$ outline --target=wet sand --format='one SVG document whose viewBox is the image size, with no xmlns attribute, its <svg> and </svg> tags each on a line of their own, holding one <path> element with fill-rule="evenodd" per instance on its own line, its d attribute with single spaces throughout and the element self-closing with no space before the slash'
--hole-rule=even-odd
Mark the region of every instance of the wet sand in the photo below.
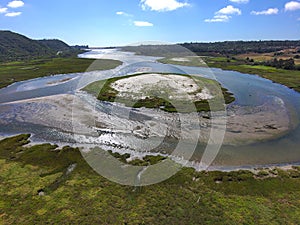
<svg viewBox="0 0 300 225">
<path fill-rule="evenodd" d="M 6 111 L 6 117 L 1 117 L 1 124 L 9 123 L 11 118 L 20 122 L 24 122 L 43 125 L 60 129 L 64 132 L 73 132 L 84 135 L 98 136 L 103 137 L 103 141 L 107 138 L 108 134 L 133 135 L 139 139 L 145 139 L 151 137 L 165 137 L 167 131 L 173 131 L 167 135 L 174 138 L 195 139 L 200 133 L 200 142 L 206 143 L 209 137 L 211 129 L 211 121 L 204 112 L 198 115 L 199 121 L 191 121 L 191 125 L 198 123 L 200 124 L 200 129 L 178 129 L 178 115 L 164 112 L 160 110 L 146 109 L 136 109 L 136 112 L 147 118 L 146 120 L 140 119 L 133 119 L 122 118 L 117 115 L 110 115 L 96 110 L 93 104 L 88 104 L 78 96 L 65 94 L 59 95 L 32 99 L 11 103 L 1 107 L 2 111 Z M 283 104 L 273 101 L 260 106 L 252 107 L 246 107 L 233 105 L 228 107 L 227 115 L 227 125 L 226 132 L 223 144 L 228 145 L 244 145 L 277 138 L 287 133 L 291 127 L 287 110 Z M 189 120 L 189 113 L 181 117 L 185 120 Z M 213 125 L 218 129 L 218 124 Z"/>
</svg>

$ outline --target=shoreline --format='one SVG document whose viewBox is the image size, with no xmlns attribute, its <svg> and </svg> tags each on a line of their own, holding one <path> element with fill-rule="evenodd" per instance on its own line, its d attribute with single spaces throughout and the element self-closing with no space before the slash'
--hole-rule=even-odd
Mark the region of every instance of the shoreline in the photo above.
<svg viewBox="0 0 300 225">
<path fill-rule="evenodd" d="M 225 138 L 231 145 L 236 146 L 247 145 L 275 140 L 288 134 L 291 130 L 289 118 L 285 118 L 286 112 L 284 106 L 279 111 L 276 104 L 273 109 L 263 105 L 256 113 L 250 110 L 250 114 L 247 108 L 239 107 L 235 108 L 231 115 L 227 116 L 232 120 L 229 120 L 229 130 L 226 131 Z M 8 103 L 9 104 L 24 105 L 23 111 L 26 112 L 26 103 L 32 104 L 38 106 L 38 107 L 51 106 L 50 108 L 39 110 L 40 115 L 37 116 L 37 124 L 45 124 L 45 126 L 49 126 L 54 125 L 53 128 L 67 125 L 66 120 L 75 115 L 70 115 L 70 108 L 69 103 L 73 102 L 73 96 L 69 95 L 62 95 L 61 99 L 57 96 L 44 97 L 35 99 L 30 99 Z M 84 131 L 82 132 L 90 132 L 90 128 L 93 124 L 89 117 L 96 111 L 87 106 L 84 110 L 89 111 L 90 115 L 86 113 L 80 113 L 74 116 L 79 120 L 78 124 Z M 105 124 L 104 128 L 100 125 L 100 131 L 106 131 L 106 128 L 112 125 L 114 126 L 122 120 L 118 120 L 115 122 L 110 122 Z M 203 129 L 209 130 L 209 120 L 204 118 L 203 119 Z M 135 134 L 140 136 L 138 137 L 143 137 L 144 133 L 144 129 L 138 129 Z M 280 130 L 270 122 L 265 120 L 275 121 L 280 128 Z M 160 134 L 158 129 L 162 127 L 157 126 L 153 135 Z M 155 115 L 159 115 L 156 111 L 146 110 L 147 113 L 154 113 Z M 209 132 L 204 135 L 204 141 L 207 140 Z M 253 125 L 254 121 L 259 125 L 258 129 Z M 194 136 L 193 131 L 190 131 L 185 133 Z M 75 105 L 75 109 L 81 108 L 80 104 Z M 36 122 L 31 117 L 28 122 Z M 72 131 L 72 127 L 68 127 L 66 130 Z M 263 112 L 258 112 L 262 110 L 266 110 L 266 114 Z M 130 127 L 128 130 L 134 130 L 134 127 Z M 123 126 L 119 130 L 126 130 Z M 267 126 L 259 126 L 262 124 Z M 255 133 L 257 129 L 259 133 Z M 50 118 L 45 117 L 50 115 Z M 257 121 L 258 117 L 261 120 Z M 244 139 L 241 139 L 242 134 Z M 29 117 L 30 112 L 29 110 L 28 115 Z M 236 168 L 238 169 L 244 169 L 243 168 Z M 274 112 L 279 114 L 274 114 Z"/>
<path fill-rule="evenodd" d="M 182 168 L 191 168 L 198 172 L 225 172 L 231 173 L 229 172 L 244 171 L 250 171 L 253 175 L 257 175 L 258 172 L 263 171 L 270 171 L 278 169 L 285 171 L 289 171 L 294 170 L 294 167 L 300 167 L 300 162 L 288 163 L 282 163 L 249 165 L 233 166 L 208 166 L 207 169 L 201 169 L 198 162 L 194 161 L 187 161 L 186 164 L 188 165 L 183 165 L 182 160 L 180 163 L 180 159 L 177 159 L 167 154 L 158 153 L 154 153 L 150 154 L 151 153 L 142 154 L 137 152 L 131 151 L 114 151 L 110 149 L 106 149 L 101 148 L 105 152 L 111 151 L 114 153 L 118 153 L 121 155 L 126 154 L 130 154 L 130 162 L 137 159 L 142 160 L 143 157 L 148 156 L 162 156 L 168 158 L 174 162 L 180 164 Z M 59 142 L 54 142 L 32 141 L 31 139 L 34 134 L 30 134 L 31 136 L 29 139 L 31 142 L 23 146 L 27 148 L 32 147 L 38 145 L 49 144 L 59 146 L 56 148 L 62 148 L 68 146 L 72 148 L 79 148 L 81 153 L 86 151 L 84 146 L 80 144 L 74 144 Z M 14 135 L 6 136 L 0 135 L 0 141 L 20 135 L 19 133 Z M 100 147 L 96 145 L 89 145 L 89 148 Z"/>
<path fill-rule="evenodd" d="M 154 140 L 154 142 L 149 144 L 153 145 L 156 140 L 152 138 L 162 138 L 166 136 L 165 130 L 171 129 L 174 140 L 181 138 L 189 142 L 194 140 L 198 140 L 197 142 L 207 143 L 210 135 L 211 129 L 210 119 L 206 118 L 204 114 L 197 114 L 198 117 L 193 117 L 185 116 L 183 121 L 190 121 L 191 124 L 185 129 L 179 129 L 176 124 L 178 120 L 177 116 L 172 114 L 156 110 L 142 108 L 134 111 L 138 116 L 134 121 L 119 117 L 118 110 L 128 110 L 128 108 L 118 105 L 101 105 L 98 107 L 108 107 L 107 110 L 112 110 L 117 107 L 111 116 L 104 112 L 98 111 L 94 108 L 98 102 L 96 98 L 84 93 L 80 92 L 79 95 L 64 95 L 44 97 L 33 99 L 29 99 L 11 103 L 6 103 L 5 116 L 0 123 L 5 124 L 7 120 L 17 118 L 17 122 L 24 122 L 35 125 L 41 125 L 46 127 L 50 127 L 58 131 L 63 137 L 61 140 L 73 133 L 77 134 L 78 141 L 82 143 L 98 144 L 103 146 L 110 147 L 116 146 L 121 149 L 131 149 L 137 152 L 142 151 L 138 148 L 145 139 Z M 261 106 L 255 111 L 237 107 L 234 111 L 230 111 L 223 145 L 236 147 L 262 143 L 277 139 L 284 136 L 291 131 L 289 125 L 289 120 L 281 114 L 276 114 L 271 110 L 275 107 Z M 194 126 L 194 121 L 189 120 L 194 118 L 198 118 L 198 127 L 200 124 L 201 134 L 199 139 L 199 131 L 195 126 L 195 130 L 188 128 Z M 281 122 L 281 129 L 275 129 L 274 125 L 272 121 Z M 161 149 L 160 152 L 167 153 L 168 149 Z M 275 105 L 278 113 L 279 107 Z M 200 161 L 196 156 L 195 161 Z M 218 129 L 218 123 L 215 127 Z M 281 116 L 284 120 L 280 120 Z M 266 115 L 269 120 L 266 120 Z M 257 130 L 261 132 L 254 132 Z"/>
<path fill-rule="evenodd" d="M 199 60 L 208 59 L 204 60 L 206 66 L 212 69 L 219 69 L 225 71 L 232 71 L 251 75 L 255 75 L 268 80 L 272 81 L 273 83 L 280 84 L 300 94 L 299 82 L 296 78 L 291 84 L 290 78 L 292 77 L 288 74 L 292 74 L 295 76 L 300 75 L 300 70 L 293 70 L 277 69 L 277 76 L 271 71 L 277 68 L 273 68 L 275 67 L 261 66 L 257 67 L 252 65 L 245 64 L 239 64 L 237 65 L 226 62 L 213 61 L 217 57 L 203 56 L 187 56 L 181 58 L 181 61 L 173 60 L 175 58 L 170 58 L 166 57 L 157 61 L 161 63 L 173 65 L 199 67 L 200 63 L 199 64 Z M 200 58 L 196 61 L 189 60 L 195 58 Z M 187 59 L 184 62 L 183 59 Z"/>
<path fill-rule="evenodd" d="M 161 110 L 149 109 L 145 108 L 135 109 L 138 114 L 144 116 L 154 119 L 155 124 L 149 125 L 140 120 L 138 124 L 134 123 L 127 124 L 128 120 L 120 118 L 116 115 L 112 118 L 105 113 L 97 111 L 95 107 L 98 101 L 94 96 L 81 91 L 77 95 L 69 94 L 63 94 L 17 101 L 1 104 L 9 107 L 12 106 L 20 108 L 18 113 L 12 112 L 8 113 L 8 119 L 25 113 L 27 117 L 25 120 L 21 118 L 17 121 L 44 125 L 55 128 L 62 128 L 66 131 L 73 132 L 72 125 L 78 125 L 91 133 L 91 129 L 96 128 L 102 131 L 109 130 L 112 125 L 114 130 L 122 130 L 126 133 L 133 129 L 135 135 L 151 137 L 155 136 L 162 137 L 166 135 L 164 132 L 165 127 L 160 123 L 166 123 L 165 120 L 169 120 L 166 126 L 173 126 L 178 119 L 176 114 L 168 113 Z M 256 107 L 245 107 L 236 105 L 232 105 L 227 108 L 225 139 L 222 144 L 233 146 L 240 146 L 275 140 L 288 134 L 293 128 L 289 117 L 284 105 L 277 104 L 276 100 Z M 191 121 L 191 124 L 199 123 L 201 130 L 200 142 L 207 143 L 211 130 L 211 119 L 206 117 L 206 113 L 199 113 L 197 121 Z M 188 129 L 188 130 L 183 129 L 181 135 L 177 132 L 173 133 L 174 138 L 183 138 L 188 140 L 198 136 L 199 130 Z M 182 114 L 182 118 L 185 122 L 189 119 L 195 119 L 195 115 L 186 114 Z M 110 107 L 119 107 L 125 110 L 130 109 L 120 104 L 112 103 Z M 100 124 L 100 128 L 94 124 L 97 119 L 92 115 L 97 115 Z M 37 108 L 39 113 L 34 117 L 30 112 L 36 111 Z M 153 131 L 149 134 L 144 133 L 146 128 Z M 213 126 L 222 128 L 222 123 Z M 118 124 L 118 121 L 126 122 L 126 124 Z M 135 130 L 138 125 L 139 129 Z"/>
</svg>

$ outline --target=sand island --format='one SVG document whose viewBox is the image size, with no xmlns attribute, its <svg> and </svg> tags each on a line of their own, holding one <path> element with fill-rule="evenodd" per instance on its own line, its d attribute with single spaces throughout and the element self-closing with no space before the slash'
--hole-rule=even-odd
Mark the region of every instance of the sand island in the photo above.
<svg viewBox="0 0 300 225">
<path fill-rule="evenodd" d="M 137 108 L 145 107 L 146 108 L 159 108 L 167 112 L 185 112 L 219 110 L 224 109 L 224 103 L 228 104 L 234 101 L 233 94 L 223 87 L 217 82 L 213 80 L 196 76 L 191 76 L 183 74 L 159 73 L 142 73 L 98 81 L 91 84 L 84 88 L 84 90 L 95 95 L 100 101 L 118 102 L 130 107 Z"/>
</svg>

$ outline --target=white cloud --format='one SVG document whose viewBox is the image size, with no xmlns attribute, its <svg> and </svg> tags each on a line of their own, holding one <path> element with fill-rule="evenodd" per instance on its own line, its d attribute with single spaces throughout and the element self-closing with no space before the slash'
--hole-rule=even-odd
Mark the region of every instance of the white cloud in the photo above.
<svg viewBox="0 0 300 225">
<path fill-rule="evenodd" d="M 216 15 L 211 19 L 205 19 L 204 21 L 209 23 L 218 22 L 228 22 L 231 17 L 232 16 L 222 15 Z"/>
<path fill-rule="evenodd" d="M 7 8 L 0 8 L 0 14 L 5 13 L 7 12 Z"/>
<path fill-rule="evenodd" d="M 141 0 L 141 6 L 143 10 L 149 9 L 153 11 L 165 12 L 166 11 L 171 11 L 175 10 L 179 8 L 185 7 L 191 5 L 186 2 L 180 2 L 176 0 Z"/>
<path fill-rule="evenodd" d="M 151 27 L 154 25 L 152 23 L 144 21 L 134 21 L 134 25 L 140 27 Z"/>
<path fill-rule="evenodd" d="M 233 14 L 240 15 L 242 14 L 241 10 L 230 5 L 226 6 L 228 7 L 223 8 L 216 12 L 214 17 L 210 19 L 205 19 L 204 22 L 210 22 L 208 23 L 217 22 L 228 22 L 232 17 L 228 15 L 235 15 Z"/>
<path fill-rule="evenodd" d="M 229 5 L 226 7 L 221 9 L 217 12 L 216 13 L 216 14 L 220 14 L 229 15 L 234 14 L 241 15 L 242 13 L 240 9 L 236 8 L 231 5 Z"/>
<path fill-rule="evenodd" d="M 10 2 L 9 2 L 7 6 L 11 8 L 16 8 L 23 7 L 24 6 L 24 2 L 20 0 L 15 0 Z"/>
<path fill-rule="evenodd" d="M 269 9 L 261 11 L 252 11 L 251 14 L 254 15 L 271 15 L 278 14 L 279 10 L 276 8 L 269 8 Z"/>
<path fill-rule="evenodd" d="M 300 8 L 300 2 L 295 1 L 291 1 L 285 4 L 285 11 L 292 11 L 299 10 Z"/>
<path fill-rule="evenodd" d="M 230 0 L 230 2 L 241 4 L 239 3 L 247 3 L 250 1 L 248 0 Z"/>
<path fill-rule="evenodd" d="M 122 11 L 118 11 L 117 13 L 116 11 L 116 14 L 121 16 L 132 17 L 132 15 Z"/>
<path fill-rule="evenodd" d="M 10 13 L 6 13 L 5 16 L 10 17 L 14 17 L 18 16 L 22 14 L 22 12 L 8 12 Z"/>
</svg>

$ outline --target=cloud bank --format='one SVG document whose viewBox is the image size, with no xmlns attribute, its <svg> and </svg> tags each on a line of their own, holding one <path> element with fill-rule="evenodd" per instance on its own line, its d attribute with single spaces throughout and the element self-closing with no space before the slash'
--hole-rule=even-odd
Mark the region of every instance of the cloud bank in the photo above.
<svg viewBox="0 0 300 225">
<path fill-rule="evenodd" d="M 295 1 L 291 1 L 285 4 L 285 11 L 292 11 L 299 10 L 300 8 L 300 2 Z"/>
<path fill-rule="evenodd" d="M 154 25 L 152 23 L 144 21 L 134 21 L 134 25 L 138 27 L 151 27 Z"/>
<path fill-rule="evenodd" d="M 236 8 L 231 5 L 229 5 L 226 7 L 221 9 L 217 12 L 215 13 L 218 14 L 232 15 L 234 14 L 241 15 L 242 13 L 240 9 Z"/>
<path fill-rule="evenodd" d="M 17 12 L 9 11 L 9 8 L 13 9 L 23 7 L 25 3 L 23 1 L 19 0 L 12 0 L 14 1 L 10 1 L 7 5 L 7 7 L 6 7 L 1 8 L 0 6 L 0 14 L 4 14 L 4 16 L 9 17 L 14 17 L 19 16 L 23 13 L 21 12 Z"/>
<path fill-rule="evenodd" d="M 271 15 L 278 14 L 279 11 L 278 8 L 269 8 L 269 9 L 261 11 L 252 11 L 251 14 L 254 15 Z"/>
<path fill-rule="evenodd" d="M 23 13 L 21 12 L 8 12 L 10 13 L 6 13 L 5 16 L 8 17 L 14 17 L 19 16 Z"/>
<path fill-rule="evenodd" d="M 7 6 L 11 8 L 16 8 L 23 7 L 24 6 L 24 2 L 19 0 L 15 0 L 10 2 L 9 2 Z"/>
<path fill-rule="evenodd" d="M 230 0 L 230 2 L 241 4 L 239 3 L 247 3 L 250 1 L 248 0 Z"/>
<path fill-rule="evenodd" d="M 1 8 L 0 6 L 0 14 L 6 13 L 7 12 L 7 8 Z"/>
<path fill-rule="evenodd" d="M 128 17 L 132 17 L 132 15 L 122 11 L 118 11 L 117 13 L 116 11 L 116 15 L 124 16 Z"/>
<path fill-rule="evenodd" d="M 210 19 L 205 19 L 204 22 L 212 23 L 215 22 L 227 22 L 233 17 L 230 15 L 241 15 L 242 13 L 240 9 L 236 8 L 231 5 L 227 5 L 229 6 L 223 8 L 216 12 L 215 13 L 214 17 Z"/>
<path fill-rule="evenodd" d="M 143 10 L 149 9 L 152 11 L 164 12 L 167 11 L 173 11 L 180 8 L 190 6 L 188 5 L 191 5 L 186 2 L 180 2 L 176 0 L 141 0 L 141 6 Z"/>
<path fill-rule="evenodd" d="M 228 22 L 231 17 L 232 16 L 222 15 L 216 15 L 211 19 L 206 19 L 203 21 L 211 23 L 216 22 Z"/>
</svg>

